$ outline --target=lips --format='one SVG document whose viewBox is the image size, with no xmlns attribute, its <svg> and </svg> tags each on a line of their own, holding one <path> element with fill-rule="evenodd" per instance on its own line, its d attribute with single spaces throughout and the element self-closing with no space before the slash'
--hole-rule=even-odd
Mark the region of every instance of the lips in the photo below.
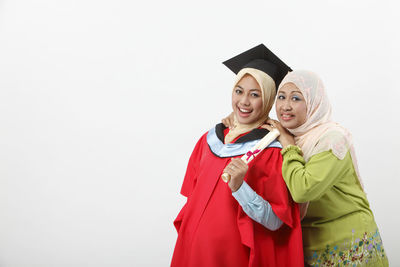
<svg viewBox="0 0 400 267">
<path fill-rule="evenodd" d="M 288 121 L 294 118 L 295 116 L 291 114 L 280 114 L 281 119 L 284 121 Z"/>
<path fill-rule="evenodd" d="M 251 113 L 251 110 L 240 108 L 238 109 L 243 113 Z"/>
<path fill-rule="evenodd" d="M 239 116 L 244 117 L 249 117 L 252 111 L 252 109 L 239 108 L 238 106 Z"/>
</svg>

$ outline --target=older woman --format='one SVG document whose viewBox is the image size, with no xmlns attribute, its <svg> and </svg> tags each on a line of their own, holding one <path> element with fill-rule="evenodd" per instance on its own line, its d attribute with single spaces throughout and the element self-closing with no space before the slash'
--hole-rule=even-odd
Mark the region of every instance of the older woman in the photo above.
<svg viewBox="0 0 400 267">
<path fill-rule="evenodd" d="M 276 94 L 276 86 L 287 72 L 289 68 L 264 46 L 260 45 L 241 54 L 223 63 L 237 74 L 232 94 L 232 106 L 236 128 L 230 129 L 219 124 L 201 137 L 191 155 L 182 187 L 181 192 L 188 200 L 174 222 L 178 235 L 171 266 L 234 266 L 303 266 L 302 240 L 298 206 L 291 199 L 281 174 L 282 162 L 280 143 L 275 142 L 258 154 L 248 167 L 239 157 L 244 154 L 269 131 L 259 128 L 267 118 Z M 231 176 L 229 183 L 224 183 L 220 176 L 224 172 Z"/>
<path fill-rule="evenodd" d="M 322 82 L 318 76 L 308 71 L 294 71 L 286 75 L 279 87 L 276 103 L 276 112 L 280 122 L 269 119 L 266 128 L 277 127 L 281 133 L 279 140 L 283 147 L 282 153 L 283 157 L 282 173 L 294 201 L 304 204 L 305 216 L 302 222 L 305 260 L 307 266 L 388 266 L 388 262 L 380 235 L 362 185 L 358 171 L 351 135 L 346 129 L 331 120 L 331 107 Z"/>
</svg>

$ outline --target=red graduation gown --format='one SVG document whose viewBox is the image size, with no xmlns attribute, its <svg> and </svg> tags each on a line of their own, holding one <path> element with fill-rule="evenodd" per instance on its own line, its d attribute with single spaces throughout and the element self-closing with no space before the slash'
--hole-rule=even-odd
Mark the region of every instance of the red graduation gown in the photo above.
<svg viewBox="0 0 400 267">
<path fill-rule="evenodd" d="M 202 266 L 207 267 L 223 267 L 264 266 L 289 267 L 303 266 L 303 255 L 301 229 L 298 205 L 293 202 L 281 174 L 282 159 L 279 148 L 268 148 L 259 153 L 255 159 L 250 162 L 248 171 L 244 179 L 258 194 L 270 203 L 274 212 L 284 223 L 277 231 L 271 231 L 247 216 L 233 196 L 229 187 L 220 177 L 224 168 L 230 161 L 230 157 L 222 158 L 213 154 L 207 143 L 207 133 L 198 141 L 190 158 L 182 187 L 181 194 L 187 197 L 187 201 L 175 220 L 174 224 L 178 232 L 178 236 L 171 264 L 174 267 Z"/>
</svg>

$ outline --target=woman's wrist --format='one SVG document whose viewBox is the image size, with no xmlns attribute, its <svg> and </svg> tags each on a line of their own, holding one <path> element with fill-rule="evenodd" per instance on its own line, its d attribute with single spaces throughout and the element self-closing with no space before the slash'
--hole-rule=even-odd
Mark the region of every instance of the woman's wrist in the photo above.
<svg viewBox="0 0 400 267">
<path fill-rule="evenodd" d="M 233 184 L 229 184 L 229 186 L 232 192 L 236 192 L 241 187 L 243 183 L 243 179 L 241 182 L 237 182 Z"/>
<path fill-rule="evenodd" d="M 292 145 L 295 145 L 295 143 L 293 139 L 289 139 L 283 138 L 280 140 L 282 146 L 285 147 Z"/>
</svg>

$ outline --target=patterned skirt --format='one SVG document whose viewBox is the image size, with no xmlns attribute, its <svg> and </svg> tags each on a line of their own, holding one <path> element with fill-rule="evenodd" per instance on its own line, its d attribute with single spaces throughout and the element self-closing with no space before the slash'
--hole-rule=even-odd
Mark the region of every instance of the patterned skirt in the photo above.
<svg viewBox="0 0 400 267">
<path fill-rule="evenodd" d="M 327 244 L 325 249 L 317 251 L 305 251 L 305 266 L 322 267 L 333 266 L 337 267 L 342 266 L 365 266 L 384 267 L 389 266 L 388 261 L 378 229 L 374 231 L 356 235 L 354 230 L 352 231 L 351 238 L 339 244 Z"/>
</svg>

